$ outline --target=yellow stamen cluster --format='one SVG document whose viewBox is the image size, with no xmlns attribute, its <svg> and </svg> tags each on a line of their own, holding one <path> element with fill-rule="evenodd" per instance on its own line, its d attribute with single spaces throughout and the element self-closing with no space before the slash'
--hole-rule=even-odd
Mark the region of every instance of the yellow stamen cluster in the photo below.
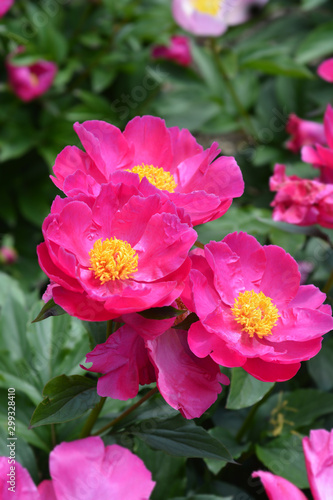
<svg viewBox="0 0 333 500">
<path fill-rule="evenodd" d="M 162 168 L 155 167 L 152 165 L 147 165 L 143 164 L 140 166 L 136 166 L 128 171 L 139 174 L 140 180 L 145 176 L 149 182 L 159 189 L 168 191 L 172 193 L 176 189 L 177 185 L 174 178 L 170 172 L 166 171 Z"/>
<path fill-rule="evenodd" d="M 192 5 L 195 10 L 201 13 L 210 15 L 216 17 L 218 14 L 221 6 L 222 0 L 191 0 Z"/>
<path fill-rule="evenodd" d="M 280 315 L 276 306 L 272 302 L 271 297 L 266 297 L 263 292 L 257 293 L 252 290 L 239 293 L 238 297 L 235 299 L 234 306 L 231 310 L 237 322 L 242 325 L 242 330 L 248 333 L 251 338 L 256 334 L 260 338 L 272 334 L 272 329 L 275 325 Z"/>
<path fill-rule="evenodd" d="M 95 272 L 95 277 L 100 279 L 101 284 L 118 279 L 129 279 L 138 269 L 138 256 L 130 244 L 125 241 L 119 240 L 116 237 L 104 240 L 100 239 L 95 242 L 93 247 L 89 253 L 91 266 L 89 269 Z"/>
</svg>

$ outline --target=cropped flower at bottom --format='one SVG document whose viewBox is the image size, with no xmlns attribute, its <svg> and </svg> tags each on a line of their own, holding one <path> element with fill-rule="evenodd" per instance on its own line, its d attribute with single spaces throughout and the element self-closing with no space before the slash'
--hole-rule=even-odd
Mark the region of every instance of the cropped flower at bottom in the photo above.
<svg viewBox="0 0 333 500">
<path fill-rule="evenodd" d="M 333 500 L 333 429 L 331 432 L 321 429 L 318 430 L 311 430 L 310 437 L 303 438 L 303 447 L 308 478 L 312 494 L 314 500 Z M 287 480 L 268 472 L 258 471 L 251 476 L 260 478 L 270 500 L 307 500 L 307 497 L 294 485 Z"/>
<path fill-rule="evenodd" d="M 64 442 L 54 448 L 50 455 L 50 470 L 51 480 L 44 480 L 36 487 L 27 470 L 16 462 L 15 469 L 14 492 L 8 489 L 11 485 L 7 483 L 11 470 L 8 461 L 8 457 L 0 457 L 0 500 L 10 500 L 14 498 L 18 500 L 91 500 L 148 500 L 155 484 L 151 478 L 151 474 L 146 468 L 141 459 L 136 456 L 127 449 L 115 444 L 105 447 L 101 437 L 89 437 L 84 439 L 71 442 Z"/>
</svg>

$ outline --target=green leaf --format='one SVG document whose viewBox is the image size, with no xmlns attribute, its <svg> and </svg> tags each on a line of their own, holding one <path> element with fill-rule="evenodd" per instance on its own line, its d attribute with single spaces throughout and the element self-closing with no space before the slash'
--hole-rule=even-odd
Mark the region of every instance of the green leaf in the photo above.
<svg viewBox="0 0 333 500">
<path fill-rule="evenodd" d="M 65 312 L 60 306 L 55 303 L 53 299 L 50 299 L 42 308 L 38 315 L 37 316 L 32 322 L 32 323 L 36 323 L 43 320 L 53 316 L 57 316 L 61 315 L 66 314 L 66 310 Z"/>
<path fill-rule="evenodd" d="M 265 446 L 256 445 L 256 453 L 259 459 L 275 474 L 283 477 L 291 482 L 300 488 L 309 488 L 307 477 L 302 442 L 302 436 L 294 434 L 289 434 L 271 441 Z"/>
<path fill-rule="evenodd" d="M 326 391 L 330 391 L 333 387 L 333 362 L 332 364 L 333 356 L 333 337 L 331 336 L 330 338 L 324 339 L 323 345 L 321 351 L 314 357 L 307 362 L 307 368 L 311 376 L 314 380 L 319 389 Z"/>
<path fill-rule="evenodd" d="M 301 64 L 305 64 L 322 57 L 331 55 L 333 51 L 333 40 L 332 36 L 333 26 L 333 21 L 320 25 L 307 36 L 301 44 L 298 49 L 296 56 L 297 61 Z"/>
<path fill-rule="evenodd" d="M 147 319 L 161 320 L 179 316 L 187 311 L 183 310 L 180 310 L 175 308 L 171 306 L 165 306 L 163 307 L 158 307 L 139 312 L 140 315 Z"/>
<path fill-rule="evenodd" d="M 96 381 L 86 377 L 75 375 L 69 377 L 65 375 L 61 375 L 50 380 L 46 385 L 43 392 L 44 399 L 37 407 L 31 419 L 31 428 L 42 425 L 65 422 L 75 419 L 79 417 L 88 410 L 93 408 L 99 402 L 100 398 L 96 391 Z"/>
<path fill-rule="evenodd" d="M 321 5 L 325 3 L 328 0 L 302 0 L 302 4 L 301 6 L 302 10 L 307 11 L 316 8 Z"/>
<path fill-rule="evenodd" d="M 184 497 L 177 497 L 171 499 L 173 500 L 236 500 L 236 497 L 233 496 L 223 497 L 207 494 L 200 494 L 198 495 L 192 495 Z M 246 496 L 242 498 L 246 499 Z"/>
<path fill-rule="evenodd" d="M 229 462 L 233 462 L 231 455 L 221 442 L 213 437 L 203 428 L 195 425 L 193 421 L 189 421 L 178 415 L 178 416 L 168 419 L 162 421 L 154 419 L 145 421 L 144 425 L 132 426 L 131 433 L 137 436 L 154 449 L 165 451 L 171 455 L 183 457 L 190 457 L 213 458 Z"/>
<path fill-rule="evenodd" d="M 297 78 L 314 78 L 310 70 L 304 66 L 286 57 L 282 58 L 272 59 L 265 59 L 251 60 L 243 63 L 243 67 L 254 69 L 261 71 L 268 74 L 275 75 L 282 75 Z"/>
<path fill-rule="evenodd" d="M 212 436 L 222 442 L 227 448 L 233 458 L 236 459 L 244 452 L 249 448 L 250 442 L 240 444 L 231 434 L 228 429 L 221 427 L 215 427 L 208 431 Z M 206 458 L 205 461 L 209 470 L 215 475 L 219 473 L 220 471 L 226 464 L 225 462 L 218 460 Z"/>
<path fill-rule="evenodd" d="M 239 409 L 249 407 L 262 400 L 263 397 L 271 390 L 275 383 L 263 382 L 256 379 L 241 368 L 233 368 L 232 371 L 230 391 L 229 393 L 226 407 L 229 409 Z"/>
</svg>

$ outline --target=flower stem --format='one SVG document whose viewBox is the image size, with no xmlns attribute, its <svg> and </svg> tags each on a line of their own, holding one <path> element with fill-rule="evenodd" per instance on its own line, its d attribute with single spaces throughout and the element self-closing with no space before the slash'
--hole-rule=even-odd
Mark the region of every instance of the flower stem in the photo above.
<svg viewBox="0 0 333 500">
<path fill-rule="evenodd" d="M 102 397 L 99 402 L 93 409 L 90 414 L 86 422 L 81 431 L 80 436 L 81 439 L 87 437 L 91 435 L 91 431 L 106 401 L 106 397 Z"/>
<path fill-rule="evenodd" d="M 236 436 L 236 440 L 240 443 L 245 434 L 249 428 L 256 413 L 258 409 L 268 398 L 271 394 L 274 388 L 274 384 L 270 390 L 266 393 L 264 397 L 254 405 L 252 407 L 246 417 Z"/>
<path fill-rule="evenodd" d="M 254 126 L 251 119 L 238 96 L 233 84 L 224 66 L 219 53 L 219 48 L 214 37 L 210 41 L 212 50 L 217 67 L 223 79 L 231 97 L 239 114 L 243 119 L 244 125 L 245 123 L 244 129 L 245 133 L 251 133 L 252 138 L 256 138 L 257 134 Z"/>
<path fill-rule="evenodd" d="M 204 244 L 202 243 L 198 240 L 194 243 L 194 247 L 195 246 L 199 248 L 204 249 Z"/>
<path fill-rule="evenodd" d="M 91 435 L 96 436 L 102 434 L 107 430 L 114 426 L 115 425 L 131 413 L 157 392 L 158 392 L 158 388 L 156 387 L 152 389 L 147 393 L 136 403 L 123 412 L 123 413 L 106 425 Z"/>
</svg>

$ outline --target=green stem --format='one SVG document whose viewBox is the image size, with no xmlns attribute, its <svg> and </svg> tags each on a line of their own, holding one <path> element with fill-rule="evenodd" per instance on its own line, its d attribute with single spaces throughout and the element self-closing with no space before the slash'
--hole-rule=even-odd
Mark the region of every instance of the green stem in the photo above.
<svg viewBox="0 0 333 500">
<path fill-rule="evenodd" d="M 106 339 L 106 341 L 109 337 L 113 332 L 113 320 L 108 320 L 107 323 Z"/>
<path fill-rule="evenodd" d="M 106 400 L 106 397 L 102 397 L 98 404 L 94 407 L 89 416 L 81 432 L 80 437 L 81 439 L 90 436 L 91 432 L 92 429 L 104 405 Z"/>
<path fill-rule="evenodd" d="M 152 389 L 136 403 L 123 412 L 123 413 L 106 425 L 91 435 L 96 436 L 102 434 L 109 429 L 115 425 L 131 413 L 157 392 L 158 392 L 158 388 L 156 387 Z"/>
<path fill-rule="evenodd" d="M 333 270 L 332 270 L 330 275 L 327 281 L 322 290 L 325 294 L 328 294 L 333 285 Z"/>
<path fill-rule="evenodd" d="M 198 240 L 194 243 L 194 247 L 195 246 L 199 248 L 204 249 L 204 244 L 202 243 Z"/>
<path fill-rule="evenodd" d="M 215 39 L 211 39 L 211 46 L 215 61 L 218 69 L 223 79 L 231 97 L 237 109 L 239 114 L 243 119 L 243 120 L 246 125 L 244 128 L 245 133 L 250 132 L 253 138 L 256 138 L 256 131 L 253 124 L 251 119 L 239 98 L 236 92 L 232 82 L 227 72 L 226 71 L 220 56 L 219 53 L 219 48 L 217 44 Z"/>
<path fill-rule="evenodd" d="M 271 394 L 274 388 L 274 386 L 272 386 L 270 390 L 266 393 L 264 397 L 253 406 L 252 407 L 244 421 L 238 432 L 236 436 L 236 440 L 240 443 L 245 434 L 249 428 L 256 413 L 258 409 L 268 398 Z"/>
</svg>

